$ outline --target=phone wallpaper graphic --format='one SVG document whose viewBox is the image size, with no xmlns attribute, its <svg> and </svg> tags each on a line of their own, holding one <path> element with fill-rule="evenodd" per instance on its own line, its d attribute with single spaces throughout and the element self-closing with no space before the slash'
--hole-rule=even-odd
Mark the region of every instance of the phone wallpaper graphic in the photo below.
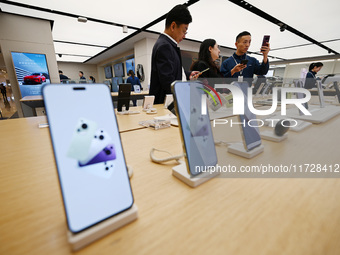
<svg viewBox="0 0 340 255">
<path fill-rule="evenodd" d="M 67 157 L 71 158 L 77 161 L 78 165 L 78 170 L 84 171 L 97 176 L 101 177 L 108 178 L 112 175 L 114 168 L 114 161 L 116 158 L 116 153 L 112 138 L 110 136 L 104 129 L 98 127 L 97 123 L 91 120 L 84 118 L 80 118 L 77 123 L 73 132 L 72 139 L 67 152 Z M 99 168 L 90 167 L 95 164 L 98 164 L 102 166 Z"/>
</svg>

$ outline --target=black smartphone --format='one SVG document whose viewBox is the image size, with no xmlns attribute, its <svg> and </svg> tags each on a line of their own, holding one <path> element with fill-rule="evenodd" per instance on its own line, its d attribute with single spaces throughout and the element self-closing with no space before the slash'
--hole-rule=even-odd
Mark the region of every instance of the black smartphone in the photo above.
<svg viewBox="0 0 340 255">
<path fill-rule="evenodd" d="M 242 59 L 240 63 L 243 65 L 247 65 L 248 61 L 248 59 L 244 59 L 243 61 Z"/>
<path fill-rule="evenodd" d="M 132 85 L 129 83 L 122 83 L 124 84 L 119 84 L 118 93 L 118 104 L 117 109 L 120 113 L 122 110 L 122 108 L 125 104 L 125 109 L 129 111 L 130 97 Z"/>
<path fill-rule="evenodd" d="M 262 46 L 268 46 L 267 43 L 269 43 L 270 37 L 270 35 L 264 35 L 262 43 Z"/>
<path fill-rule="evenodd" d="M 47 84 L 42 90 L 58 174 L 68 227 L 72 233 L 78 233 L 92 226 L 128 209 L 133 205 L 134 201 L 116 118 L 109 89 L 106 84 L 88 84 L 73 85 Z M 62 104 L 59 99 L 63 98 Z"/>
<path fill-rule="evenodd" d="M 217 162 L 217 158 L 210 120 L 206 102 L 207 98 L 205 93 L 203 84 L 197 82 L 181 82 L 177 81 L 172 84 L 172 90 L 174 97 L 174 104 L 176 111 L 181 135 L 182 143 L 185 154 L 185 158 L 187 169 L 189 174 L 195 176 L 212 166 L 216 166 Z"/>
</svg>

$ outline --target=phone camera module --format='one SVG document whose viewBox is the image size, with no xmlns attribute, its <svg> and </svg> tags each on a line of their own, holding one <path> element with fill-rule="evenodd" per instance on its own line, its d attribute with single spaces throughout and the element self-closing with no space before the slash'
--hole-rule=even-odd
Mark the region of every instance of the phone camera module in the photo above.
<svg viewBox="0 0 340 255">
<path fill-rule="evenodd" d="M 110 150 L 105 148 L 104 151 L 106 155 L 110 155 L 111 153 L 111 151 Z"/>
<path fill-rule="evenodd" d="M 81 125 L 82 129 L 87 129 L 87 127 L 88 127 L 86 123 L 84 123 Z"/>
</svg>

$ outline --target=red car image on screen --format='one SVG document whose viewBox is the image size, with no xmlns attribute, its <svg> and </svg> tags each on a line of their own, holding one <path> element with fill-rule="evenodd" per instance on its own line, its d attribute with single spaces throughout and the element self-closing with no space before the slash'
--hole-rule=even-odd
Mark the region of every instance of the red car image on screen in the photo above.
<svg viewBox="0 0 340 255">
<path fill-rule="evenodd" d="M 33 74 L 24 77 L 24 84 L 41 84 L 45 82 L 46 82 L 46 78 L 43 73 L 31 73 Z"/>
</svg>

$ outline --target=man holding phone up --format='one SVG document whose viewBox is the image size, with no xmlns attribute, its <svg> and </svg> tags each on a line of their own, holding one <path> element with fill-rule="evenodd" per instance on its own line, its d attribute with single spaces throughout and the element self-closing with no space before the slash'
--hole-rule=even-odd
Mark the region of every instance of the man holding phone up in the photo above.
<svg viewBox="0 0 340 255">
<path fill-rule="evenodd" d="M 251 43 L 251 33 L 245 31 L 237 35 L 235 45 L 237 49 L 235 53 L 221 64 L 221 71 L 225 78 L 231 78 L 231 82 L 236 79 L 240 82 L 247 81 L 247 79 L 250 86 L 254 75 L 254 74 L 261 75 L 267 74 L 269 67 L 268 53 L 270 52 L 269 36 L 265 36 L 261 51 L 263 55 L 263 60 L 261 64 L 259 62 L 256 58 L 248 56 L 247 53 Z"/>
</svg>

